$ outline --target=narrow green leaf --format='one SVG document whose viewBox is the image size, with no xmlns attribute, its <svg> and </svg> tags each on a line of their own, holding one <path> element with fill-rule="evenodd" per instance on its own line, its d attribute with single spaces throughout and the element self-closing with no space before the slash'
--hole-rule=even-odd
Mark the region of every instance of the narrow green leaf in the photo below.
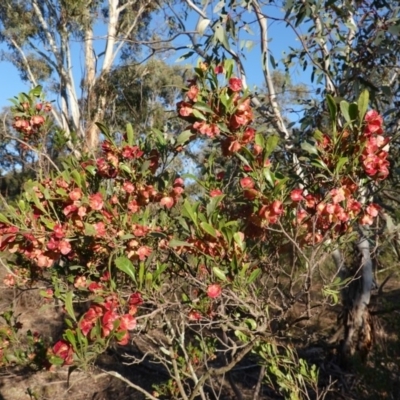
<svg viewBox="0 0 400 400">
<path fill-rule="evenodd" d="M 258 269 L 253 270 L 248 279 L 247 282 L 249 284 L 253 283 L 258 277 L 261 273 L 261 269 L 257 268 Z"/>
<path fill-rule="evenodd" d="M 130 166 L 124 163 L 120 163 L 119 166 L 120 169 L 128 173 L 128 174 L 132 174 L 132 170 L 131 170 Z"/>
<path fill-rule="evenodd" d="M 12 224 L 11 223 L 1 212 L 0 214 L 0 222 L 8 224 Z"/>
<path fill-rule="evenodd" d="M 139 288 L 142 288 L 144 282 L 145 264 L 144 262 L 140 262 L 139 269 L 139 275 L 138 280 L 139 284 Z"/>
<path fill-rule="evenodd" d="M 193 106 L 193 108 L 203 112 L 209 113 L 213 113 L 213 111 L 206 103 L 200 102 L 196 102 Z"/>
<path fill-rule="evenodd" d="M 327 102 L 330 114 L 330 118 L 331 122 L 335 125 L 336 123 L 337 107 L 336 103 L 334 99 L 331 95 L 328 94 L 327 97 Z"/>
<path fill-rule="evenodd" d="M 228 40 L 225 29 L 224 28 L 221 23 L 218 23 L 215 27 L 215 36 L 217 40 L 221 43 L 226 50 L 229 50 L 230 48 Z"/>
<path fill-rule="evenodd" d="M 77 170 L 72 170 L 71 172 L 71 176 L 72 178 L 78 186 L 80 189 L 82 186 L 82 178 L 80 174 Z"/>
<path fill-rule="evenodd" d="M 266 180 L 270 185 L 273 189 L 274 187 L 274 180 L 275 178 L 270 168 L 264 168 L 263 173 Z"/>
<path fill-rule="evenodd" d="M 104 135 L 108 138 L 109 138 L 110 134 L 108 127 L 107 127 L 103 124 L 99 122 L 96 122 L 96 125 Z"/>
<path fill-rule="evenodd" d="M 134 133 L 132 125 L 129 122 L 126 126 L 127 143 L 131 146 L 133 145 L 134 139 Z"/>
<path fill-rule="evenodd" d="M 270 135 L 266 140 L 266 156 L 268 157 L 274 151 L 277 146 L 279 142 L 279 136 L 275 135 Z"/>
<path fill-rule="evenodd" d="M 343 101 L 340 102 L 340 108 L 343 116 L 348 124 L 351 125 L 352 123 L 352 121 L 349 112 L 349 104 L 348 102 L 343 100 Z"/>
<path fill-rule="evenodd" d="M 326 164 L 321 160 L 319 159 L 317 160 L 315 159 L 311 161 L 311 164 L 316 167 L 324 169 L 328 171 L 330 171 Z"/>
<path fill-rule="evenodd" d="M 194 134 L 190 131 L 192 130 L 185 130 L 177 137 L 176 142 L 177 145 L 181 145 L 187 142 L 193 135 Z"/>
<path fill-rule="evenodd" d="M 30 89 L 30 94 L 36 97 L 39 97 L 41 95 L 42 91 L 42 86 L 39 85 L 37 86 L 31 90 Z"/>
<path fill-rule="evenodd" d="M 226 275 L 225 274 L 222 270 L 217 267 L 213 267 L 213 272 L 215 276 L 219 278 L 219 279 L 223 281 L 227 281 Z"/>
<path fill-rule="evenodd" d="M 200 227 L 207 233 L 213 237 L 216 238 L 217 236 L 215 229 L 209 224 L 206 222 L 202 222 L 201 224 L 200 222 Z"/>
<path fill-rule="evenodd" d="M 207 117 L 203 114 L 204 113 L 194 108 L 193 109 L 192 111 L 194 116 L 195 117 L 204 121 L 208 120 L 207 119 Z"/>
<path fill-rule="evenodd" d="M 262 133 L 258 132 L 257 134 L 256 132 L 255 139 L 255 143 L 263 148 L 264 148 L 265 144 L 265 142 L 264 137 Z"/>
<path fill-rule="evenodd" d="M 361 94 L 358 99 L 358 108 L 359 120 L 361 124 L 367 111 L 369 102 L 369 94 L 368 90 L 364 90 Z"/>
<path fill-rule="evenodd" d="M 183 205 L 183 211 L 186 215 L 187 217 L 191 219 L 193 223 L 197 226 L 197 214 L 196 214 L 188 200 L 189 199 L 185 199 L 185 201 Z"/>
<path fill-rule="evenodd" d="M 126 274 L 134 281 L 136 281 L 134 269 L 134 267 L 132 263 L 127 257 L 121 256 L 122 257 L 118 257 L 115 261 L 115 264 L 117 268 Z"/>
<path fill-rule="evenodd" d="M 348 157 L 341 157 L 338 162 L 335 169 L 336 174 L 339 174 L 341 171 L 343 167 L 348 161 Z"/>
<path fill-rule="evenodd" d="M 74 335 L 71 329 L 67 329 L 65 332 L 65 337 L 69 343 L 73 346 L 73 347 L 76 352 L 77 347 L 76 346 L 76 340 Z"/>
<path fill-rule="evenodd" d="M 190 57 L 194 54 L 194 51 L 190 51 L 186 53 L 177 59 L 175 62 L 177 62 L 177 63 L 185 60 Z"/>
<path fill-rule="evenodd" d="M 226 195 L 220 195 L 218 196 L 212 197 L 207 205 L 206 209 L 207 217 L 210 217 L 221 202 L 225 196 Z"/>
<path fill-rule="evenodd" d="M 76 318 L 74 312 L 72 298 L 73 300 L 73 292 L 71 291 L 67 293 L 65 297 L 65 308 L 69 316 L 75 321 L 76 321 Z"/>
<path fill-rule="evenodd" d="M 356 121 L 358 116 L 358 105 L 355 103 L 351 103 L 349 106 L 349 115 L 352 122 Z"/>
<path fill-rule="evenodd" d="M 198 23 L 196 27 L 197 32 L 202 36 L 204 33 L 204 32 L 210 23 L 211 21 L 210 19 L 200 18 Z"/>
<path fill-rule="evenodd" d="M 240 248 L 242 251 L 244 248 L 244 243 L 242 239 L 242 235 L 238 232 L 236 232 L 233 236 L 233 238 L 236 243 Z"/>
<path fill-rule="evenodd" d="M 310 154 L 318 155 L 318 150 L 315 144 L 316 143 L 304 142 L 301 144 L 301 148 Z"/>
</svg>

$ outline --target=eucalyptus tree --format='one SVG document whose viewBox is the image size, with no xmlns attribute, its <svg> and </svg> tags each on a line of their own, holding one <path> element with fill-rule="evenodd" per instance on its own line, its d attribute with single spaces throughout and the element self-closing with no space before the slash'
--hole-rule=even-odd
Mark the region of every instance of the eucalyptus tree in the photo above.
<svg viewBox="0 0 400 400">
<path fill-rule="evenodd" d="M 73 130 L 80 138 L 85 139 L 88 149 L 94 149 L 98 139 L 97 129 L 95 123 L 102 120 L 107 104 L 106 92 L 100 88 L 120 59 L 121 52 L 128 41 L 133 43 L 146 37 L 152 13 L 157 5 L 149 0 L 112 0 L 100 1 L 52 0 L 46 1 L 30 0 L 26 1 L 14 0 L 1 1 L 0 10 L 0 40 L 7 45 L 8 50 L 3 52 L 3 58 L 13 63 L 19 70 L 22 78 L 28 81 L 34 86 L 41 84 L 59 95 L 59 110 L 54 109 L 53 113 L 56 121 L 68 135 Z M 83 56 L 82 66 L 78 57 L 79 50 Z M 146 57 L 143 51 L 137 58 Z"/>
</svg>

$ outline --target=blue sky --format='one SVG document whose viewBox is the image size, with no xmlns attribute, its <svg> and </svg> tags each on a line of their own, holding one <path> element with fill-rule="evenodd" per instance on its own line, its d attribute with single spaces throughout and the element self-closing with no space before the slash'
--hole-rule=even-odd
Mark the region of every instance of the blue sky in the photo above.
<svg viewBox="0 0 400 400">
<path fill-rule="evenodd" d="M 22 81 L 18 72 L 12 64 L 5 61 L 0 61 L 0 108 L 10 105 L 8 99 L 16 95 L 22 91 L 26 91 L 30 89 L 30 84 Z M 276 61 L 280 60 L 284 51 L 290 46 L 297 47 L 298 45 L 294 32 L 289 28 L 285 27 L 284 23 L 271 21 L 269 27 L 270 49 Z M 252 50 L 248 53 L 246 63 L 245 63 L 249 86 L 255 85 L 262 86 L 263 78 L 261 67 L 261 62 L 260 47 L 257 41 Z M 76 45 L 73 54 L 73 67 L 75 71 L 75 77 L 78 87 L 81 78 L 82 64 L 82 51 Z M 299 68 L 292 71 L 292 79 L 294 83 L 304 82 L 309 80 L 309 74 L 304 72 Z M 268 7 L 268 14 L 275 16 L 283 16 L 282 11 L 277 8 Z M 189 17 L 188 24 L 188 30 L 194 29 L 197 23 L 197 16 Z M 254 36 L 247 35 L 243 38 L 247 40 L 257 40 L 257 31 L 258 27 L 255 23 L 251 28 L 255 32 Z M 180 52 L 171 56 L 167 61 L 173 63 L 185 52 Z M 185 63 L 195 64 L 198 56 L 187 59 Z M 180 45 L 188 43 L 188 38 L 184 37 L 178 40 L 177 41 Z M 245 13 L 244 18 L 248 18 L 249 14 Z M 0 46 L 0 50 L 5 50 L 4 46 Z M 98 42 L 99 49 L 102 43 Z M 157 22 L 157 16 L 155 21 Z"/>
</svg>

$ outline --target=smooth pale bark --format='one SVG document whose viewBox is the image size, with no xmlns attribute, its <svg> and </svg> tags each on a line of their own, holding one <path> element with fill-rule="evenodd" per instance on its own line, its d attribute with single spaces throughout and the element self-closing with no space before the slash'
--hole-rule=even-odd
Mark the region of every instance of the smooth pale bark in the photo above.
<svg viewBox="0 0 400 400">
<path fill-rule="evenodd" d="M 69 13 L 65 8 L 69 5 L 53 1 L 39 2 L 39 0 L 28 0 L 27 9 L 31 9 L 34 15 L 37 32 L 20 43 L 10 35 L 5 37 L 6 41 L 23 62 L 23 68 L 30 82 L 35 86 L 40 84 L 39 80 L 30 64 L 28 53 L 33 50 L 38 57 L 52 69 L 56 82 L 59 87 L 58 96 L 59 110 L 53 110 L 56 121 L 64 131 L 68 138 L 73 130 L 86 144 L 86 149 L 93 152 L 97 148 L 99 132 L 96 123 L 102 121 L 107 104 L 106 94 L 99 90 L 95 92 L 96 87 L 101 80 L 106 79 L 118 60 L 119 55 L 124 45 L 138 26 L 144 14 L 152 2 L 147 0 L 141 2 L 135 1 L 108 0 L 104 2 L 108 9 L 104 47 L 99 50 L 99 41 L 94 34 L 94 28 L 99 17 L 99 10 L 89 8 L 94 5 L 90 1 L 84 15 L 77 15 L 75 23 L 81 37 L 74 34 L 68 24 Z M 71 54 L 71 46 L 72 40 L 76 41 L 83 36 L 84 64 L 84 75 L 83 84 L 75 82 L 76 76 L 74 70 L 81 67 L 73 64 Z M 83 109 L 77 90 L 78 86 L 82 88 L 83 98 L 87 108 Z M 99 53 L 95 52 L 94 43 L 97 39 L 96 49 Z M 9 0 L 9 7 L 13 7 L 13 2 Z M 134 6 L 134 11 L 128 9 Z"/>
</svg>

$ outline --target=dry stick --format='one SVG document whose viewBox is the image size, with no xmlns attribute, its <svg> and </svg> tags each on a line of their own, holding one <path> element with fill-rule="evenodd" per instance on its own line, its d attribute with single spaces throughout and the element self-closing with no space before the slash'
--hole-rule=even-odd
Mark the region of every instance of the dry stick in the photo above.
<svg viewBox="0 0 400 400">
<path fill-rule="evenodd" d="M 230 371 L 228 371 L 227 374 L 228 380 L 231 387 L 234 392 L 237 399 L 239 400 L 243 400 L 243 397 L 240 391 L 237 387 L 231 375 Z M 223 343 L 227 346 L 225 347 L 229 347 L 229 341 L 228 337 L 226 333 L 226 327 L 222 327 L 222 337 Z M 225 308 L 225 304 L 221 304 L 221 315 L 222 317 L 226 316 Z M 229 355 L 226 351 L 224 354 L 225 362 L 228 363 L 228 359 Z M 233 350 L 233 354 L 235 353 L 236 349 L 236 344 L 234 344 Z"/>
<path fill-rule="evenodd" d="M 188 400 L 187 396 L 180 377 L 179 372 L 180 371 L 176 361 L 175 352 L 172 346 L 174 336 L 175 337 L 176 337 L 175 332 L 169 319 L 167 318 L 166 322 L 171 335 L 170 342 L 169 350 L 173 371 L 173 377 L 184 400 Z"/>
<path fill-rule="evenodd" d="M 261 367 L 257 383 L 255 389 L 253 400 L 258 400 L 260 395 L 262 383 L 263 379 L 265 375 L 265 371 L 266 369 L 265 365 L 261 366 Z"/>
<path fill-rule="evenodd" d="M 180 333 L 179 345 L 184 355 L 184 357 L 193 379 L 195 385 L 197 384 L 199 380 L 197 376 L 185 347 L 185 329 L 184 325 L 185 323 L 183 319 L 182 321 L 181 334 Z M 206 398 L 203 387 L 199 388 L 200 394 L 202 400 L 206 400 Z"/>
</svg>

